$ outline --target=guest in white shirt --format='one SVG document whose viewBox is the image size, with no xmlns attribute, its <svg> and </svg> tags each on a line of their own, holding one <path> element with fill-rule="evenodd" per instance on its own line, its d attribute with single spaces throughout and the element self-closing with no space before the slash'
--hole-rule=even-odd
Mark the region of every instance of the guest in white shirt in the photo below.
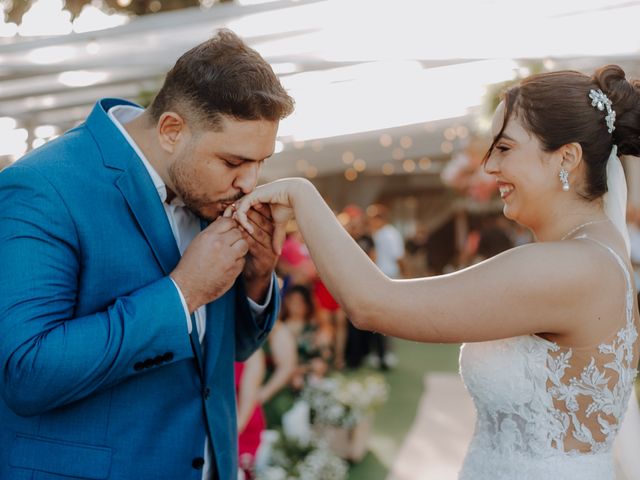
<svg viewBox="0 0 640 480">
<path fill-rule="evenodd" d="M 389 212 L 387 207 L 381 204 L 374 204 L 367 208 L 368 225 L 375 245 L 375 263 L 382 272 L 390 278 L 402 278 L 405 269 L 403 264 L 405 253 L 404 241 L 401 234 L 389 221 Z M 379 367 L 384 370 L 397 364 L 397 359 L 390 348 L 390 342 L 388 338 L 378 332 L 369 332 L 370 340 L 369 344 L 375 351 L 368 356 L 368 362 L 373 366 Z"/>
</svg>

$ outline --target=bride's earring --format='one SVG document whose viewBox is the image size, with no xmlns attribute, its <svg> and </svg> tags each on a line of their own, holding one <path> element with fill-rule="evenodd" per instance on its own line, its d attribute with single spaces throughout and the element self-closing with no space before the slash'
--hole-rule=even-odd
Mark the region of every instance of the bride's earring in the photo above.
<svg viewBox="0 0 640 480">
<path fill-rule="evenodd" d="M 562 183 L 562 188 L 565 192 L 569 191 L 570 187 L 568 178 L 569 176 L 568 171 L 567 171 L 563 168 L 561 168 L 561 170 L 559 174 L 560 179 Z"/>
</svg>

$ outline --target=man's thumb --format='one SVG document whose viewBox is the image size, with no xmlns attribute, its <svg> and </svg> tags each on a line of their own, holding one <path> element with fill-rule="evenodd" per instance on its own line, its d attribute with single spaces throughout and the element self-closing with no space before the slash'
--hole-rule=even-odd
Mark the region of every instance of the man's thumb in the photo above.
<svg viewBox="0 0 640 480">
<path fill-rule="evenodd" d="M 282 246 L 284 242 L 286 235 L 286 223 L 276 223 L 275 226 L 273 235 L 272 239 L 273 247 L 274 252 L 278 255 L 281 255 L 282 251 Z"/>
</svg>

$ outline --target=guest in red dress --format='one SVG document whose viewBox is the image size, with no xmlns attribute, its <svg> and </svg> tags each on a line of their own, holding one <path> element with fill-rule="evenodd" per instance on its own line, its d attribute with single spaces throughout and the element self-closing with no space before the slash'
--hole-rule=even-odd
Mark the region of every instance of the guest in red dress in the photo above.
<svg viewBox="0 0 640 480">
<path fill-rule="evenodd" d="M 254 470 L 255 458 L 260 442 L 261 433 L 265 430 L 266 425 L 262 408 L 258 400 L 258 395 L 264 378 L 265 368 L 264 352 L 258 349 L 246 362 L 235 362 L 235 381 L 238 406 L 239 460 L 239 467 L 244 473 L 244 478 L 248 480 L 255 478 Z"/>
</svg>

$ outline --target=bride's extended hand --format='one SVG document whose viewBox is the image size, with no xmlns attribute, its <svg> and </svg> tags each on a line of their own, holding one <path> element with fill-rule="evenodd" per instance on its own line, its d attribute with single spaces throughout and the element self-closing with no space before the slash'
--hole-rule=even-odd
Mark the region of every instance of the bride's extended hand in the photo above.
<svg viewBox="0 0 640 480">
<path fill-rule="evenodd" d="M 240 199 L 235 204 L 235 211 L 233 215 L 236 220 L 241 226 L 251 233 L 253 229 L 247 217 L 247 213 L 249 209 L 259 204 L 267 204 L 270 208 L 275 227 L 273 238 L 273 249 L 277 254 L 281 254 L 281 248 L 285 238 L 287 222 L 294 217 L 294 199 L 296 192 L 303 188 L 309 181 L 299 178 L 285 178 L 257 187 L 254 191 Z M 227 211 L 224 216 L 228 216 Z"/>
</svg>

